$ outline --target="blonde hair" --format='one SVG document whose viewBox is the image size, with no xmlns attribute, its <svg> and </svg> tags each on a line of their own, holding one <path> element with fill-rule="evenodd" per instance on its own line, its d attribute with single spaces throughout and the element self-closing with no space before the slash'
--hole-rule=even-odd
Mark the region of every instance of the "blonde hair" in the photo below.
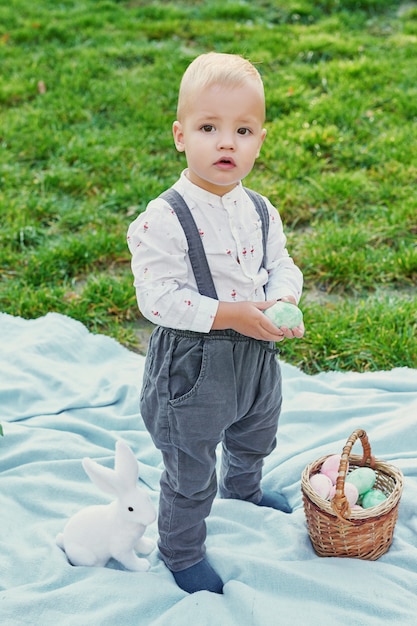
<svg viewBox="0 0 417 626">
<path fill-rule="evenodd" d="M 264 89 L 262 80 L 258 71 L 253 64 L 239 55 L 223 53 L 210 52 L 196 57 L 188 67 L 183 76 L 180 84 L 177 109 L 177 118 L 180 122 L 194 94 L 214 84 L 229 88 L 240 87 L 251 81 L 259 93 L 260 98 L 265 102 Z"/>
</svg>

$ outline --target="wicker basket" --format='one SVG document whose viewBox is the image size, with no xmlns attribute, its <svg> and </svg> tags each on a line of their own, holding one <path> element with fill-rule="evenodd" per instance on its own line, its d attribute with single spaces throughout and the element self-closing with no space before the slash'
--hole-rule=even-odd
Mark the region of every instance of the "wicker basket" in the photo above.
<svg viewBox="0 0 417 626">
<path fill-rule="evenodd" d="M 371 449 L 366 432 L 360 429 L 353 432 L 343 447 L 336 485 L 336 494 L 331 502 L 323 499 L 311 488 L 310 477 L 319 471 L 323 463 L 330 455 L 321 458 L 307 466 L 302 473 L 301 487 L 308 531 L 315 552 L 321 557 L 345 557 L 375 560 L 384 554 L 390 547 L 398 514 L 398 508 L 403 486 L 403 477 L 401 471 L 389 464 L 375 459 L 371 454 Z M 344 485 L 349 463 L 350 470 L 365 466 L 371 467 L 376 472 L 376 482 L 374 486 L 384 492 L 387 498 L 383 503 L 368 509 L 351 510 L 344 493 Z M 351 455 L 352 448 L 357 439 L 361 440 L 364 456 Z"/>
</svg>

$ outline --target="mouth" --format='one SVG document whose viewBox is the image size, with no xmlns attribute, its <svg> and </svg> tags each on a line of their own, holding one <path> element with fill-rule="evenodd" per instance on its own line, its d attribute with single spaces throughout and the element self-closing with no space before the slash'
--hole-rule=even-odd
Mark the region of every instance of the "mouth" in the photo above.
<svg viewBox="0 0 417 626">
<path fill-rule="evenodd" d="M 235 163 L 233 159 L 228 157 L 223 157 L 214 163 L 216 166 L 225 169 L 229 169 L 235 167 Z"/>
</svg>

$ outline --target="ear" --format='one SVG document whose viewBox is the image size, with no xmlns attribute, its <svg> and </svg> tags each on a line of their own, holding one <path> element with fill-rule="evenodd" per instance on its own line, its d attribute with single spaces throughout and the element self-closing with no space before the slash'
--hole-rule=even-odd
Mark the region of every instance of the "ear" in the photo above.
<svg viewBox="0 0 417 626">
<path fill-rule="evenodd" d="M 262 128 L 260 142 L 256 156 L 257 159 L 259 157 L 262 145 L 266 137 L 267 131 L 265 128 L 263 130 Z"/>
<path fill-rule="evenodd" d="M 134 488 L 137 484 L 139 472 L 139 464 L 134 454 L 128 445 L 123 440 L 119 440 L 116 442 L 115 463 L 115 471 L 119 485 L 125 489 L 130 488 Z"/>
<path fill-rule="evenodd" d="M 184 152 L 185 150 L 184 135 L 182 125 L 177 119 L 173 124 L 172 129 L 174 140 L 175 145 L 177 150 L 180 152 Z"/>
<path fill-rule="evenodd" d="M 82 460 L 82 465 L 86 473 L 92 482 L 102 491 L 111 495 L 116 496 L 118 495 L 118 483 L 115 471 L 106 467 L 101 466 L 91 459 L 87 457 Z"/>
</svg>

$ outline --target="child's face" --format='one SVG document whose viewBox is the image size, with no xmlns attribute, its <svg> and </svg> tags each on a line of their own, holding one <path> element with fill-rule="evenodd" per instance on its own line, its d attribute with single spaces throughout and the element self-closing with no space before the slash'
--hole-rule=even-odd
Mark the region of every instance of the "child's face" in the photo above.
<svg viewBox="0 0 417 626">
<path fill-rule="evenodd" d="M 176 121 L 173 126 L 174 139 L 177 150 L 185 152 L 188 166 L 188 177 L 193 183 L 210 192 L 221 196 L 230 191 L 251 171 L 267 132 L 262 127 L 264 120 L 264 104 L 261 96 L 253 84 L 248 83 L 240 87 L 225 88 L 218 85 L 212 85 L 195 94 L 192 103 L 188 108 L 182 122 Z"/>
</svg>

